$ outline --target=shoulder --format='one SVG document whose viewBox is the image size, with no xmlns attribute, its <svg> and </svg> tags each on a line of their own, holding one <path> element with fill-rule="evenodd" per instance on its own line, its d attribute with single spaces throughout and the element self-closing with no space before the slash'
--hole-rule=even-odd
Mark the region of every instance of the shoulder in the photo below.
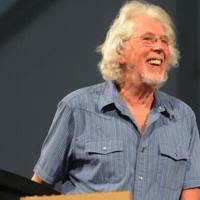
<svg viewBox="0 0 200 200">
<path fill-rule="evenodd" d="M 183 101 L 178 98 L 175 97 L 166 93 L 161 91 L 157 91 L 157 95 L 159 99 L 159 101 L 163 103 L 166 107 L 168 109 L 174 113 L 174 114 L 180 118 L 187 117 L 191 118 L 195 117 L 195 116 L 194 112 L 190 106 Z"/>
<path fill-rule="evenodd" d="M 98 101 L 99 97 L 103 95 L 104 93 L 105 88 L 107 87 L 107 83 L 105 82 L 103 82 L 101 83 L 82 88 L 74 91 L 65 96 L 59 103 L 59 104 L 63 104 L 72 109 L 76 108 L 83 109 L 94 109 L 94 106 L 98 104 Z"/>
</svg>

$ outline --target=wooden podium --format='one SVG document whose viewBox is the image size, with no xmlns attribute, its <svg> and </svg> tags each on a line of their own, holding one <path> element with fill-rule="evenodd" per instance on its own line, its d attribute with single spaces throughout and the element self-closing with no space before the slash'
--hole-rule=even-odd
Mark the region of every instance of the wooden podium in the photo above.
<svg viewBox="0 0 200 200">
<path fill-rule="evenodd" d="M 65 195 L 59 195 L 45 196 L 41 196 L 25 197 L 21 197 L 20 200 L 133 200 L 131 197 L 130 193 L 126 191 L 121 191 L 123 192 L 109 192 L 91 193 L 83 194 Z"/>
</svg>

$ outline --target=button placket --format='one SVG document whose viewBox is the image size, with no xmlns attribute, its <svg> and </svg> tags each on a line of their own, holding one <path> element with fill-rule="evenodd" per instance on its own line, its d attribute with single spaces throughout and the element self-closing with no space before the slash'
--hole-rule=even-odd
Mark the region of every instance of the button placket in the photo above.
<svg viewBox="0 0 200 200">
<path fill-rule="evenodd" d="M 145 180 L 146 168 L 146 164 L 147 160 L 146 158 L 147 154 L 146 153 L 147 145 L 145 141 L 145 137 L 142 136 L 140 139 L 140 144 L 138 145 L 138 149 L 136 169 L 136 177 L 134 191 L 136 196 L 140 196 L 141 197 L 143 196 L 143 192 L 145 185 Z"/>
<path fill-rule="evenodd" d="M 146 149 L 146 147 L 142 147 L 141 150 L 142 153 L 144 153 Z"/>
</svg>

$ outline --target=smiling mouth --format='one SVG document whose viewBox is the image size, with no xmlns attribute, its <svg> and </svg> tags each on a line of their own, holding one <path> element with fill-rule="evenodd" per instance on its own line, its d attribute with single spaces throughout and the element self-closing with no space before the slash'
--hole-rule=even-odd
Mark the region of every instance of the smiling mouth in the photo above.
<svg viewBox="0 0 200 200">
<path fill-rule="evenodd" d="M 151 58 L 147 60 L 147 64 L 148 63 L 152 65 L 159 66 L 162 64 L 163 60 L 161 59 L 155 58 Z"/>
</svg>

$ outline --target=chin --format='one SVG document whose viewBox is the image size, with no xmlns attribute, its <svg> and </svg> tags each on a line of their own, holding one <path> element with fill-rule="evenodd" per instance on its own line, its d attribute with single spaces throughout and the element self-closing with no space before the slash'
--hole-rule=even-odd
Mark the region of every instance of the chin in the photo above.
<svg viewBox="0 0 200 200">
<path fill-rule="evenodd" d="M 159 76 L 154 77 L 151 75 L 143 74 L 141 75 L 141 79 L 143 83 L 154 88 L 159 88 L 163 86 L 167 80 L 168 78 L 168 73 L 164 73 L 166 74 L 161 75 L 158 77 Z"/>
</svg>

